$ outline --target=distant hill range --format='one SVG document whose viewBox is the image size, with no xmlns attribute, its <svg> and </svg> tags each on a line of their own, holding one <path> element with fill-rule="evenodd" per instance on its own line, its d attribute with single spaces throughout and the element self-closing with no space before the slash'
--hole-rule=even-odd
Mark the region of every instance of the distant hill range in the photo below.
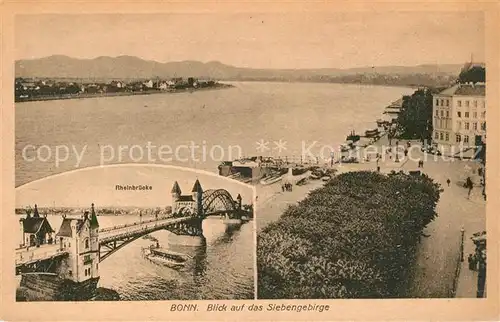
<svg viewBox="0 0 500 322">
<path fill-rule="evenodd" d="M 53 78 L 76 79 L 107 80 L 118 79 L 122 80 L 183 77 L 193 77 L 201 79 L 210 79 L 240 81 L 293 81 L 316 82 L 360 83 L 399 85 L 437 85 L 448 84 L 456 79 L 463 65 L 459 64 L 404 66 L 390 66 L 341 69 L 332 68 L 318 69 L 259 69 L 235 67 L 214 61 L 206 63 L 195 61 L 188 61 L 161 63 L 154 61 L 148 61 L 134 56 L 102 57 L 91 59 L 79 59 L 58 55 L 37 59 L 16 61 L 15 72 L 16 77 L 31 78 Z"/>
</svg>

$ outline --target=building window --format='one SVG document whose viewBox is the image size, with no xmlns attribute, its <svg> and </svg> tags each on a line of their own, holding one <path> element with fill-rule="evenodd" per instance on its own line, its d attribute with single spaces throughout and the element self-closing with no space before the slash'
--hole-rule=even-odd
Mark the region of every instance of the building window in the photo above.
<svg viewBox="0 0 500 322">
<path fill-rule="evenodd" d="M 484 120 L 486 113 L 486 111 L 482 111 L 484 112 L 481 112 L 481 118 L 483 118 Z"/>
<path fill-rule="evenodd" d="M 468 135 L 464 135 L 464 143 L 468 143 L 469 141 L 469 136 Z"/>
<path fill-rule="evenodd" d="M 446 133 L 445 136 L 445 140 L 448 141 L 449 141 L 449 133 Z"/>
<path fill-rule="evenodd" d="M 461 115 L 461 112 L 459 111 L 458 110 L 457 115 L 460 119 Z"/>
<path fill-rule="evenodd" d="M 461 136 L 462 135 L 458 134 L 456 136 L 456 142 L 459 143 L 461 142 Z"/>
<path fill-rule="evenodd" d="M 481 125 L 481 130 L 485 131 L 486 129 L 486 122 L 482 122 Z"/>
<path fill-rule="evenodd" d="M 469 130 L 469 122 L 464 122 L 464 126 L 465 130 Z"/>
<path fill-rule="evenodd" d="M 468 107 L 469 107 L 469 101 L 467 101 L 469 100 L 465 101 L 465 106 Z"/>
<path fill-rule="evenodd" d="M 435 138 L 436 140 L 439 139 L 439 133 L 437 132 L 435 132 Z"/>
<path fill-rule="evenodd" d="M 469 112 L 465 112 L 464 115 L 465 118 L 469 118 Z"/>
<path fill-rule="evenodd" d="M 84 255 L 84 257 L 83 264 L 85 265 L 93 262 L 92 261 L 92 260 L 90 255 Z"/>
<path fill-rule="evenodd" d="M 449 100 L 447 98 L 446 102 L 446 106 L 449 106 Z"/>
<path fill-rule="evenodd" d="M 435 115 L 437 117 L 439 117 L 439 110 L 436 110 Z"/>
<path fill-rule="evenodd" d="M 439 99 L 436 99 L 436 106 L 439 106 Z"/>
<path fill-rule="evenodd" d="M 460 107 L 462 106 L 462 104 L 461 100 L 458 100 L 457 102 L 457 106 Z"/>
<path fill-rule="evenodd" d="M 473 104 L 474 102 L 474 107 L 477 107 L 478 106 L 477 101 L 478 100 L 474 100 Z"/>
<path fill-rule="evenodd" d="M 473 122 L 473 130 L 477 130 L 477 122 Z"/>
<path fill-rule="evenodd" d="M 87 269 L 85 269 L 84 272 L 85 276 L 87 276 Z"/>
<path fill-rule="evenodd" d="M 441 117 L 444 117 L 444 111 L 442 110 L 440 111 Z"/>
<path fill-rule="evenodd" d="M 440 140 L 443 140 L 444 136 L 443 138 L 443 134 L 441 131 L 440 136 Z"/>
<path fill-rule="evenodd" d="M 477 112 L 473 112 L 473 118 L 475 118 L 476 120 L 477 116 Z"/>
<path fill-rule="evenodd" d="M 446 117 L 449 118 L 449 111 L 446 111 Z"/>
<path fill-rule="evenodd" d="M 85 249 L 88 249 L 89 247 L 89 240 L 87 237 L 85 240 Z"/>
</svg>

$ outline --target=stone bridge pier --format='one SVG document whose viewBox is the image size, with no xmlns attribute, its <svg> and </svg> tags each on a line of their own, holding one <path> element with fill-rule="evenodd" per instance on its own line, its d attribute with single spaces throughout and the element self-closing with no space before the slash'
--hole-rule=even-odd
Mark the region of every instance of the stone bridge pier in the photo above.
<svg viewBox="0 0 500 322">
<path fill-rule="evenodd" d="M 242 217 L 240 212 L 236 211 L 231 211 L 233 212 L 227 212 L 223 214 L 223 223 L 227 225 L 241 225 L 243 222 Z"/>
<path fill-rule="evenodd" d="M 165 229 L 172 233 L 168 238 L 169 245 L 173 245 L 199 247 L 206 245 L 206 240 L 203 234 L 202 224 L 203 218 L 193 217 L 192 219 L 179 223 L 173 224 Z"/>
</svg>

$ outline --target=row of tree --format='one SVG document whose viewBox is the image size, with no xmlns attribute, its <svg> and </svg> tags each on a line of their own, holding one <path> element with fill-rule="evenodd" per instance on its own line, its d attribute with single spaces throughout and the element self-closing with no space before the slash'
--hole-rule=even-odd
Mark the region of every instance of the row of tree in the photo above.
<svg viewBox="0 0 500 322">
<path fill-rule="evenodd" d="M 398 126 L 397 131 L 398 137 L 402 139 L 415 139 L 431 141 L 433 128 L 432 124 L 433 112 L 433 95 L 443 89 L 430 88 L 425 89 L 420 89 L 416 91 L 411 95 L 403 96 L 403 101 L 401 111 L 398 116 L 397 123 Z"/>
<path fill-rule="evenodd" d="M 437 216 L 435 209 L 440 193 L 440 187 L 427 176 L 413 176 L 401 173 L 386 175 L 373 172 L 363 171 L 342 174 L 332 180 L 324 187 L 314 191 L 304 200 L 297 205 L 289 207 L 278 221 L 268 226 L 258 234 L 258 297 L 264 299 L 277 299 L 300 298 L 308 299 L 331 298 L 387 298 L 404 296 L 413 265 L 417 246 L 424 228 Z"/>
</svg>

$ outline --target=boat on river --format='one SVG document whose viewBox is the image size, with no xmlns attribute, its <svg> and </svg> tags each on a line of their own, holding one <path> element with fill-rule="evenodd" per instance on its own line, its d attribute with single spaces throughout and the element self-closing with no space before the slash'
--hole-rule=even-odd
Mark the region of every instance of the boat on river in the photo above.
<svg viewBox="0 0 500 322">
<path fill-rule="evenodd" d="M 265 185 L 269 185 L 277 182 L 281 180 L 283 176 L 283 174 L 281 173 L 277 173 L 263 178 L 260 180 L 260 184 Z"/>
<path fill-rule="evenodd" d="M 143 254 L 147 259 L 156 264 L 167 266 L 171 268 L 179 268 L 184 267 L 191 258 L 189 255 L 181 253 L 174 252 L 170 250 L 162 248 L 157 246 L 157 247 L 152 246 L 148 248 L 143 248 Z"/>
</svg>

